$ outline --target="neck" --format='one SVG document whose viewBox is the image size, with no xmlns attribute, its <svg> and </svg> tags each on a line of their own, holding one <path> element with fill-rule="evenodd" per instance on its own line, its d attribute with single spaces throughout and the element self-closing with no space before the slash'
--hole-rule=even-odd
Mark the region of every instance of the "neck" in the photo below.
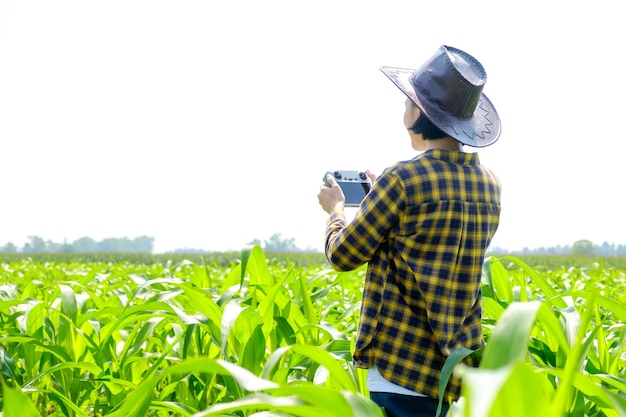
<svg viewBox="0 0 626 417">
<path fill-rule="evenodd" d="M 431 140 L 426 140 L 425 142 L 426 146 L 426 150 L 437 149 L 447 150 L 452 151 L 462 151 L 463 149 L 461 143 L 449 136 L 441 139 Z"/>
<path fill-rule="evenodd" d="M 410 130 L 407 130 L 411 139 L 412 148 L 417 151 L 423 151 L 433 149 L 440 149 L 452 151 L 463 151 L 462 144 L 458 141 L 449 136 L 440 139 L 432 140 L 424 140 L 421 134 L 416 134 Z"/>
</svg>

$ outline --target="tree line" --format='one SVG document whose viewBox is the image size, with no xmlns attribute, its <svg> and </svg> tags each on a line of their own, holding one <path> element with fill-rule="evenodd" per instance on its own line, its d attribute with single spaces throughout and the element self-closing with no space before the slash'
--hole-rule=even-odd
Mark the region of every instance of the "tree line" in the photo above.
<svg viewBox="0 0 626 417">
<path fill-rule="evenodd" d="M 89 237 L 83 237 L 71 242 L 67 242 L 60 243 L 49 240 L 45 240 L 38 236 L 29 236 L 27 242 L 21 248 L 10 242 L 0 248 L 0 252 L 7 253 L 152 253 L 154 245 L 154 237 L 142 236 L 131 239 L 126 237 L 118 238 L 107 238 L 100 241 L 97 241 Z"/>
<path fill-rule="evenodd" d="M 542 247 L 530 249 L 526 247 L 521 250 L 516 251 L 512 251 L 497 247 L 490 249 L 490 252 L 495 254 L 528 255 L 575 255 L 605 257 L 626 257 L 626 244 L 617 244 L 604 242 L 598 246 L 591 241 L 583 239 L 575 242 L 571 245 L 560 245 L 552 247 Z"/>
<path fill-rule="evenodd" d="M 98 241 L 88 237 L 83 237 L 72 242 L 59 243 L 36 236 L 29 236 L 28 241 L 20 248 L 10 242 L 0 247 L 0 252 L 5 253 L 152 253 L 154 246 L 154 237 L 142 236 L 131 239 L 126 237 L 118 238 L 108 238 Z M 626 244 L 617 244 L 604 242 L 600 245 L 595 245 L 591 241 L 583 239 L 575 242 L 571 245 L 560 245 L 552 247 L 526 248 L 515 251 L 497 247 L 491 248 L 488 253 L 498 255 L 577 255 L 607 257 L 626 257 Z M 309 248 L 303 249 L 297 246 L 294 238 L 283 238 L 280 233 L 275 233 L 267 240 L 254 239 L 248 245 L 258 245 L 268 252 L 315 252 L 316 250 Z M 180 248 L 169 253 L 207 253 L 202 249 Z"/>
<path fill-rule="evenodd" d="M 0 253 L 117 253 L 152 253 L 154 246 L 154 237 L 143 236 L 132 239 L 126 237 L 120 238 L 107 238 L 100 241 L 96 241 L 89 237 L 83 237 L 72 242 L 59 243 L 44 239 L 38 236 L 30 236 L 22 248 L 10 242 L 0 247 Z M 275 233 L 268 239 L 264 240 L 254 239 L 248 245 L 259 245 L 265 250 L 271 252 L 299 252 L 310 251 L 310 249 L 301 249 L 295 243 L 295 238 L 283 238 L 280 233 Z M 181 253 L 206 253 L 207 251 L 202 249 L 180 248 L 169 252 L 174 254 Z"/>
<path fill-rule="evenodd" d="M 280 233 L 274 233 L 270 238 L 263 241 L 259 239 L 255 239 L 249 243 L 250 246 L 257 245 L 261 247 L 266 251 L 271 252 L 300 252 L 305 250 L 298 247 L 295 242 L 295 238 L 283 238 Z"/>
</svg>

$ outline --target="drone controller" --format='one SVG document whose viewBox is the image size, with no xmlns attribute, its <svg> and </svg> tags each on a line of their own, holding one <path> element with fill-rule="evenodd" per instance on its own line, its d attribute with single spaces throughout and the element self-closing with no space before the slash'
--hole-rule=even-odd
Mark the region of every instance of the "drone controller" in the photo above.
<svg viewBox="0 0 626 417">
<path fill-rule="evenodd" d="M 345 202 L 345 206 L 350 207 L 357 207 L 365 196 L 371 189 L 371 181 L 364 171 L 344 170 L 333 170 L 327 172 L 324 176 L 324 182 L 326 186 L 330 186 L 326 178 L 327 174 L 331 174 L 343 191 L 346 200 Z"/>
</svg>

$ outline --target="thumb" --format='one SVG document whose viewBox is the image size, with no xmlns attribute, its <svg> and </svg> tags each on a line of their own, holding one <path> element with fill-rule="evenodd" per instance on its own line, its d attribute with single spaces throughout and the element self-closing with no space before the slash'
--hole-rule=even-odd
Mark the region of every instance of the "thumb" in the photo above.
<svg viewBox="0 0 626 417">
<path fill-rule="evenodd" d="M 326 175 L 326 179 L 330 187 L 332 187 L 335 185 L 337 185 L 337 183 L 334 177 L 335 176 L 330 173 L 327 173 Z"/>
</svg>

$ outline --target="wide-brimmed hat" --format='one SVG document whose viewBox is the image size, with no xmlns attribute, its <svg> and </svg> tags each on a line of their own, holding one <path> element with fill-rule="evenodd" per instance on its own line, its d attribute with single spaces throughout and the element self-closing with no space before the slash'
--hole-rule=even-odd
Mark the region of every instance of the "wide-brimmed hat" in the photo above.
<svg viewBox="0 0 626 417">
<path fill-rule="evenodd" d="M 410 69 L 391 67 L 381 67 L 382 72 L 414 102 L 429 120 L 443 131 L 463 144 L 474 147 L 484 147 L 492 144 L 499 138 L 501 131 L 501 122 L 494 106 L 482 91 L 487 79 L 486 72 L 481 63 L 468 53 L 453 47 L 442 45 L 435 54 L 418 69 Z"/>
</svg>

